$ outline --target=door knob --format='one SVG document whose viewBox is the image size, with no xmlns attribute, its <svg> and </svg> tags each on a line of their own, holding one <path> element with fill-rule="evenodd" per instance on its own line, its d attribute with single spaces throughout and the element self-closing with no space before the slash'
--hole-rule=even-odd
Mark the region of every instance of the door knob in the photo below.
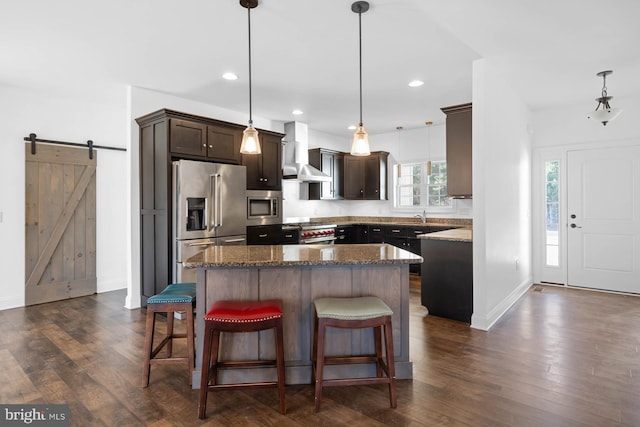
<svg viewBox="0 0 640 427">
<path fill-rule="evenodd" d="M 581 226 L 577 226 L 575 223 L 571 223 L 570 226 L 572 228 L 582 228 Z"/>
</svg>

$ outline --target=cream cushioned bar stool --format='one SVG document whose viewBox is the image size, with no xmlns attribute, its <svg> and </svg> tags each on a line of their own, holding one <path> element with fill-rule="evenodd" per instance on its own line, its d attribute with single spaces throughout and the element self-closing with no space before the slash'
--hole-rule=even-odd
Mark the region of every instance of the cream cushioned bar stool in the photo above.
<svg viewBox="0 0 640 427">
<path fill-rule="evenodd" d="M 192 374 L 195 364 L 194 335 L 194 320 L 193 311 L 196 299 L 196 283 L 177 283 L 168 285 L 161 293 L 151 296 L 147 301 L 147 310 L 142 377 L 142 387 L 148 387 L 149 381 L 151 364 L 183 363 L 189 367 L 188 372 L 189 384 L 192 384 Z M 157 313 L 166 313 L 166 332 L 161 342 L 153 349 L 153 343 Z M 173 341 L 177 338 L 187 338 L 187 357 L 172 357 L 173 347 Z M 186 333 L 174 334 L 174 312 L 186 312 Z M 156 357 L 163 348 L 166 348 L 166 357 Z"/>
<path fill-rule="evenodd" d="M 382 384 L 389 384 L 390 406 L 395 409 L 397 405 L 392 327 L 392 310 L 380 298 L 372 296 L 346 298 L 319 298 L 314 301 L 315 313 L 312 364 L 312 383 L 315 383 L 315 412 L 319 411 L 323 387 L 336 386 Z M 352 329 L 373 328 L 375 347 L 375 354 L 343 356 L 325 356 L 325 343 L 326 331 L 327 327 Z M 322 377 L 325 364 L 366 363 L 364 362 L 376 362 L 376 377 L 332 379 L 326 380 Z M 386 364 L 382 354 L 382 329 L 384 329 Z"/>
<path fill-rule="evenodd" d="M 208 391 L 225 390 L 239 388 L 254 388 L 277 387 L 281 414 L 285 414 L 285 375 L 283 333 L 283 322 L 282 301 L 274 300 L 247 301 L 239 300 L 221 300 L 214 302 L 204 317 L 205 324 L 198 413 L 199 419 L 204 419 L 206 415 L 206 410 Z M 219 360 L 221 332 L 230 333 L 263 331 L 262 330 L 274 329 L 274 336 L 275 360 L 255 360 L 225 361 Z M 248 368 L 253 367 L 276 367 L 277 380 L 270 382 L 256 382 L 229 384 L 218 384 L 217 374 L 219 369 Z"/>
</svg>

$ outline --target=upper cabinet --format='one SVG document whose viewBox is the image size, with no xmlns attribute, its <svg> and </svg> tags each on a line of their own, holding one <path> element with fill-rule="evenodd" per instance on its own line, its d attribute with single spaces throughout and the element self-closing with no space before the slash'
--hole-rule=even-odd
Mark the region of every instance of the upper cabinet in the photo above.
<svg viewBox="0 0 640 427">
<path fill-rule="evenodd" d="M 208 160 L 234 164 L 239 164 L 241 157 L 239 150 L 242 136 L 242 129 L 237 127 L 203 123 L 189 120 L 170 118 L 170 150 L 172 153 L 200 157 L 204 160 Z"/>
<path fill-rule="evenodd" d="M 344 153 L 336 151 L 320 148 L 308 150 L 309 156 L 309 164 L 320 170 L 328 175 L 332 178 L 330 182 L 309 183 L 309 200 L 336 200 L 344 198 L 344 182 L 343 178 L 344 160 Z"/>
<path fill-rule="evenodd" d="M 472 195 L 472 104 L 468 103 L 444 108 L 440 109 L 446 114 L 446 149 L 447 171 L 447 190 L 449 196 L 460 198 L 470 198 Z"/>
<path fill-rule="evenodd" d="M 254 190 L 282 190 L 282 134 L 274 133 L 260 130 L 259 135 L 262 153 L 259 155 L 242 155 L 242 165 L 246 166 L 247 170 L 247 189 Z"/>
<path fill-rule="evenodd" d="M 388 152 L 379 151 L 373 152 L 368 156 L 353 156 L 349 154 L 344 154 L 344 198 L 354 200 L 358 199 L 367 200 L 387 200 L 387 192 L 386 188 L 387 180 L 387 170 Z"/>
</svg>

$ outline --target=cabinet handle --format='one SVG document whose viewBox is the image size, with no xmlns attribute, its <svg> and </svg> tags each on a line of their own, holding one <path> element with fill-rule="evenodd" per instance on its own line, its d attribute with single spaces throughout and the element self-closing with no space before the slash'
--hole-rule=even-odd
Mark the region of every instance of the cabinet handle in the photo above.
<svg viewBox="0 0 640 427">
<path fill-rule="evenodd" d="M 213 145 L 209 145 L 208 148 L 213 148 Z"/>
<path fill-rule="evenodd" d="M 375 232 L 379 232 L 382 230 L 378 228 L 374 228 L 374 229 L 371 230 Z"/>
<path fill-rule="evenodd" d="M 264 238 L 268 236 L 268 234 L 260 234 L 259 236 L 260 238 Z"/>
<path fill-rule="evenodd" d="M 207 146 L 207 144 L 202 144 L 202 147 L 206 148 Z"/>
<path fill-rule="evenodd" d="M 394 233 L 398 233 L 401 231 L 398 229 L 392 229 L 391 232 Z"/>
</svg>

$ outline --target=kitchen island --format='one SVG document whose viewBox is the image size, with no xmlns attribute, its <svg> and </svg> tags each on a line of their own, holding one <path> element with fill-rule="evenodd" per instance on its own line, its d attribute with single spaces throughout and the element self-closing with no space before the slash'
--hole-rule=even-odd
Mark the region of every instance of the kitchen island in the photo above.
<svg viewBox="0 0 640 427">
<path fill-rule="evenodd" d="M 346 297 L 372 295 L 381 297 L 393 311 L 394 348 L 397 378 L 412 379 L 412 363 L 409 358 L 409 265 L 422 262 L 421 256 L 387 244 L 360 244 L 355 245 L 271 245 L 249 246 L 214 246 L 188 259 L 184 266 L 197 269 L 196 336 L 196 368 L 193 374 L 193 388 L 199 388 L 204 326 L 203 316 L 214 301 L 226 299 L 249 300 L 281 299 L 283 303 L 283 315 L 286 379 L 287 384 L 309 384 L 311 379 L 311 360 L 313 332 L 313 300 L 320 297 Z M 225 359 L 237 360 L 257 358 L 264 359 L 275 359 L 272 331 L 223 335 L 222 354 Z M 373 334 L 371 329 L 359 330 L 331 329 L 327 333 L 327 354 L 353 354 L 373 352 Z M 219 382 L 271 381 L 275 376 L 274 370 L 267 368 L 223 371 L 219 373 Z M 375 375 L 375 366 L 371 364 L 354 366 L 334 365 L 325 367 L 325 378 L 344 376 Z"/>
</svg>

